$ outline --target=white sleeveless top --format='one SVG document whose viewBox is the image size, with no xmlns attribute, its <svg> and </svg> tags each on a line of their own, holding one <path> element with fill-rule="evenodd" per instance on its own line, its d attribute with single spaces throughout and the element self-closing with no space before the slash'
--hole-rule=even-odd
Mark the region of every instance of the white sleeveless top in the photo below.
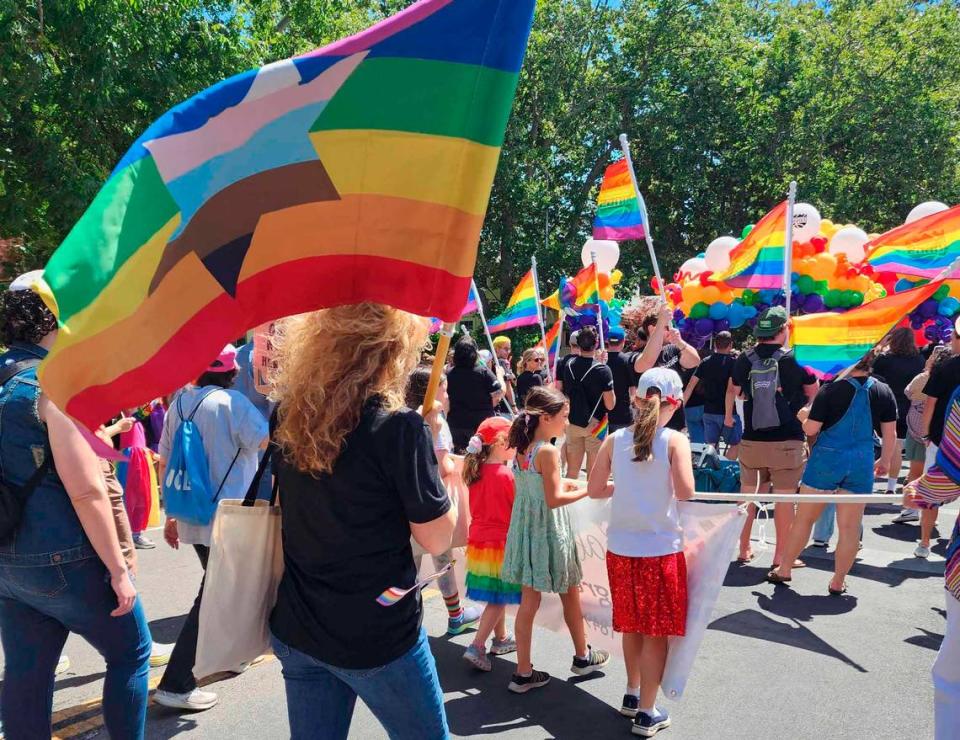
<svg viewBox="0 0 960 740">
<path fill-rule="evenodd" d="M 683 539 L 671 477 L 667 443 L 675 431 L 665 428 L 658 429 L 653 444 L 653 460 L 634 463 L 632 426 L 613 433 L 612 470 L 614 487 L 608 532 L 608 550 L 616 554 L 631 557 L 653 557 L 675 553 L 683 550 Z"/>
</svg>

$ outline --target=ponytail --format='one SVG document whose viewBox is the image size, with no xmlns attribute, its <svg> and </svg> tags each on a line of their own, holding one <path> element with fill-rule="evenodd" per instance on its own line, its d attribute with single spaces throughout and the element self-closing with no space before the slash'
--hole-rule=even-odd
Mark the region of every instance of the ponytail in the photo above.
<svg viewBox="0 0 960 740">
<path fill-rule="evenodd" d="M 534 436 L 539 425 L 540 417 L 540 413 L 534 413 L 525 409 L 516 416 L 512 424 L 509 434 L 509 446 L 516 449 L 519 454 L 524 454 L 532 443 Z"/>
<path fill-rule="evenodd" d="M 477 452 L 468 451 L 464 457 L 462 478 L 468 487 L 481 479 L 481 467 L 487 460 L 492 450 L 492 445 L 482 444 Z M 479 438 L 475 437 L 471 440 L 471 444 Z"/>
<path fill-rule="evenodd" d="M 657 431 L 661 404 L 660 397 L 655 395 L 650 397 L 637 397 L 634 402 L 637 408 L 633 430 L 633 440 L 634 462 L 645 462 L 653 459 L 653 442 Z"/>
<path fill-rule="evenodd" d="M 524 454 L 531 445 L 540 422 L 540 417 L 544 415 L 554 416 L 562 411 L 568 404 L 567 398 L 559 391 L 551 387 L 545 386 L 538 386 L 531 389 L 526 397 L 524 410 L 520 412 L 514 420 L 510 430 L 508 443 L 510 447 L 515 448 L 519 454 Z"/>
</svg>

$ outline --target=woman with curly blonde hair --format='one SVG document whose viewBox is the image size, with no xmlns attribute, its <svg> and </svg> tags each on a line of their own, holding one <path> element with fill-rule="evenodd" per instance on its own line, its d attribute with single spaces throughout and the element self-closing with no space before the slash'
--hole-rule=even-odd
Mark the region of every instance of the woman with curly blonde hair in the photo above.
<svg viewBox="0 0 960 740">
<path fill-rule="evenodd" d="M 455 521 L 450 502 L 441 482 L 430 433 L 439 427 L 436 410 L 423 417 L 404 407 L 404 388 L 427 341 L 427 320 L 385 306 L 368 303 L 323 310 L 289 319 L 278 340 L 278 368 L 274 378 L 279 422 L 274 436 L 281 453 L 275 467 L 280 486 L 285 570 L 270 623 L 274 651 L 283 666 L 292 738 L 346 738 L 357 696 L 367 704 L 392 738 L 445 738 L 448 732 L 436 667 L 422 626 L 422 600 L 417 588 L 391 606 L 381 606 L 377 598 L 390 587 L 410 588 L 416 581 L 410 537 L 433 555 L 449 549 Z"/>
</svg>

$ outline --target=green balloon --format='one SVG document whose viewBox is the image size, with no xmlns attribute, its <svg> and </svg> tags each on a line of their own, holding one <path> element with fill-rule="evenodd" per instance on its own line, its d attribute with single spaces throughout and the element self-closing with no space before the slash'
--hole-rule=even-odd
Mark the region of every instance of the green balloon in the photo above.
<svg viewBox="0 0 960 740">
<path fill-rule="evenodd" d="M 796 284 L 799 291 L 802 295 L 807 295 L 815 292 L 816 281 L 814 281 L 812 277 L 808 275 L 801 275 L 797 280 Z"/>
<path fill-rule="evenodd" d="M 825 296 L 829 290 L 828 281 L 823 280 L 821 281 L 815 281 L 815 285 L 814 292 L 821 295 L 821 296 Z"/>
<path fill-rule="evenodd" d="M 836 289 L 828 290 L 824 298 L 825 305 L 829 308 L 835 308 L 842 305 L 842 291 Z"/>
<path fill-rule="evenodd" d="M 861 306 L 864 300 L 864 296 L 862 292 L 854 290 L 850 292 L 852 293 L 851 300 L 851 306 Z"/>
<path fill-rule="evenodd" d="M 845 307 L 851 307 L 854 305 L 853 300 L 853 295 L 854 291 L 850 290 L 843 290 L 841 297 L 841 305 Z"/>
<path fill-rule="evenodd" d="M 754 224 L 747 224 L 743 229 L 741 235 L 741 240 L 746 238 L 750 232 L 754 229 Z"/>
<path fill-rule="evenodd" d="M 753 306 L 756 301 L 757 295 L 754 291 L 750 289 L 745 289 L 740 300 L 746 306 Z"/>
<path fill-rule="evenodd" d="M 940 301 L 948 297 L 949 293 L 949 285 L 943 285 L 933 294 L 933 299 Z"/>
<path fill-rule="evenodd" d="M 706 318 L 709 313 L 709 305 L 704 302 L 697 302 L 691 309 L 690 318 L 695 319 Z"/>
</svg>

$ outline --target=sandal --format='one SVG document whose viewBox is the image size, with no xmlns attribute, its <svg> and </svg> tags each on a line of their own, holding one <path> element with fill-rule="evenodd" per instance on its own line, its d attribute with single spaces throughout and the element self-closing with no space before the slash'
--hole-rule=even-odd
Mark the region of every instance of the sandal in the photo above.
<svg viewBox="0 0 960 740">
<path fill-rule="evenodd" d="M 828 593 L 832 596 L 841 596 L 847 592 L 847 588 L 845 582 L 843 586 L 840 590 L 834 589 L 828 585 Z"/>
<path fill-rule="evenodd" d="M 806 568 L 807 564 L 803 561 L 799 559 L 796 559 L 792 568 L 795 569 L 799 569 Z M 772 566 L 775 568 L 779 568 L 780 564 L 776 563 Z"/>
<path fill-rule="evenodd" d="M 737 563 L 744 564 L 751 562 L 755 559 L 756 555 L 751 551 L 747 557 L 738 557 L 736 561 Z"/>
<path fill-rule="evenodd" d="M 769 571 L 766 576 L 766 581 L 776 585 L 781 584 L 785 584 L 791 582 L 792 578 L 781 576 L 777 568 L 774 568 Z"/>
</svg>

